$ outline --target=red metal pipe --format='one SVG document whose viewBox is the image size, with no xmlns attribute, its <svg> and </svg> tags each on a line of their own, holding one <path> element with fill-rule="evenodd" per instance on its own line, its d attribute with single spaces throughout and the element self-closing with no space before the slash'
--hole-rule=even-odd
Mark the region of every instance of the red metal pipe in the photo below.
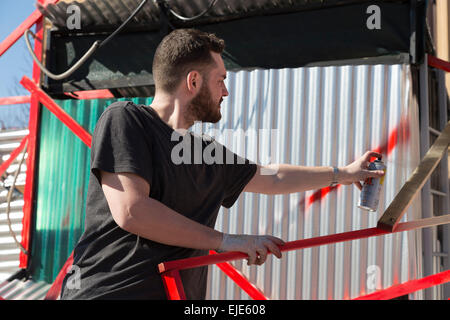
<svg viewBox="0 0 450 320">
<path fill-rule="evenodd" d="M 408 222 L 398 224 L 397 228 L 391 232 L 376 228 L 372 228 L 319 237 L 288 242 L 284 245 L 279 247 L 281 251 L 287 251 L 346 241 L 359 239 L 386 234 L 428 227 L 443 224 L 450 223 L 450 214 L 446 215 Z M 241 252 L 225 252 L 225 253 L 182 259 L 160 263 L 158 267 L 165 285 L 167 297 L 170 299 L 180 299 L 178 292 L 184 288 L 179 277 L 176 283 L 171 279 L 166 276 L 172 272 L 176 271 L 213 264 L 222 264 L 222 266 L 228 261 L 247 258 L 247 255 Z M 229 272 L 233 280 L 238 283 L 241 288 L 245 287 L 249 288 L 253 286 L 241 273 L 241 278 L 238 274 Z"/>
<path fill-rule="evenodd" d="M 169 300 L 186 300 L 186 298 L 181 280 L 178 270 L 174 270 L 163 273 L 162 276 L 161 274 L 165 290 L 166 290 L 166 294 Z"/>
<path fill-rule="evenodd" d="M 42 13 L 38 10 L 37 9 L 25 20 L 4 40 L 0 44 L 0 56 L 1 56 L 24 34 L 25 30 L 29 29 L 30 28 L 42 17 Z"/>
<path fill-rule="evenodd" d="M 92 136 L 67 113 L 46 94 L 46 93 L 36 86 L 36 84 L 27 77 L 25 75 L 20 82 L 23 86 L 39 99 L 40 102 L 44 105 L 62 122 L 76 135 L 90 148 L 92 140 Z"/>
<path fill-rule="evenodd" d="M 283 246 L 279 246 L 281 251 L 288 251 L 301 249 L 347 241 L 382 235 L 391 233 L 388 231 L 376 228 L 369 228 L 360 230 L 318 237 L 287 242 Z M 247 254 L 240 252 L 227 252 L 214 255 L 195 257 L 164 262 L 160 263 L 158 267 L 160 273 L 172 270 L 180 270 L 198 267 L 247 258 Z M 400 223 L 392 233 L 399 232 L 428 227 L 443 224 L 450 223 L 450 214 L 448 215 L 433 217 L 410 222 Z"/>
<path fill-rule="evenodd" d="M 36 158 L 39 111 L 39 100 L 35 94 L 31 94 L 29 121 L 29 136 L 27 166 L 27 170 L 26 181 L 24 191 L 24 201 L 21 238 L 21 243 L 26 252 L 30 252 L 30 241 L 32 214 L 34 195 L 34 182 Z M 42 58 L 43 21 L 42 15 L 41 15 L 35 20 L 36 26 L 35 35 L 36 33 L 36 39 L 34 43 L 34 52 L 39 60 Z M 19 258 L 19 267 L 24 269 L 28 267 L 29 257 L 30 256 L 21 251 Z M 34 62 L 33 63 L 32 77 L 35 83 L 40 83 L 40 76 L 41 74 L 39 66 Z M 19 31 L 23 34 L 27 26 L 22 26 L 18 28 L 24 27 Z M 38 0 L 42 4 L 44 0 Z"/>
<path fill-rule="evenodd" d="M 388 231 L 374 228 L 360 230 L 318 237 L 287 242 L 283 246 L 279 246 L 281 251 L 290 251 L 295 250 L 328 244 L 364 238 L 389 233 Z M 207 265 L 220 263 L 247 258 L 247 254 L 240 252 L 226 252 L 211 256 L 202 256 L 176 260 L 160 263 L 158 266 L 160 272 L 165 272 L 171 270 L 180 270 L 204 266 Z"/>
<path fill-rule="evenodd" d="M 114 96 L 109 89 L 103 89 L 99 90 L 88 90 L 84 91 L 68 92 L 64 94 L 73 98 L 82 100 L 93 99 L 97 99 L 114 98 Z"/>
<path fill-rule="evenodd" d="M 67 270 L 73 263 L 73 251 L 60 271 L 45 297 L 44 300 L 56 300 L 60 294 L 62 286 L 62 283 L 66 274 L 67 274 Z"/>
<path fill-rule="evenodd" d="M 450 62 L 443 60 L 431 55 L 428 55 L 428 65 L 445 71 L 448 72 L 450 72 Z"/>
<path fill-rule="evenodd" d="M 114 98 L 114 95 L 107 89 L 103 89 L 101 90 L 90 90 L 84 91 L 68 92 L 64 94 L 68 96 L 77 99 L 81 100 L 94 99 L 105 99 Z M 23 104 L 31 102 L 31 96 L 12 96 L 10 97 L 0 97 L 0 105 L 6 105 Z"/>
<path fill-rule="evenodd" d="M 219 268 L 239 286 L 243 290 L 254 300 L 267 300 L 267 297 L 252 283 L 238 270 L 228 262 L 218 263 L 217 266 Z M 213 255 L 218 253 L 212 250 L 209 253 Z"/>
<path fill-rule="evenodd" d="M 11 164 L 17 157 L 20 153 L 28 140 L 29 136 L 28 135 L 24 137 L 17 148 L 12 151 L 9 158 L 4 162 L 0 165 L 0 176 L 2 175 Z"/>
<path fill-rule="evenodd" d="M 417 291 L 421 290 L 448 282 L 450 282 L 450 270 L 449 270 L 433 275 L 432 275 L 419 279 L 411 280 L 401 284 L 395 285 L 385 289 L 379 290 L 375 292 L 365 295 L 359 297 L 352 300 L 388 300 Z"/>
<path fill-rule="evenodd" d="M 66 96 L 80 100 L 95 99 L 105 99 L 114 98 L 114 95 L 107 89 L 102 89 L 100 90 L 90 90 L 84 91 L 68 92 L 64 93 Z M 0 98 L 0 105 L 9 105 L 29 103 L 31 102 L 31 96 L 13 96 L 9 97 L 4 97 Z"/>
<path fill-rule="evenodd" d="M 4 97 L 0 98 L 0 105 L 12 105 L 17 104 L 30 103 L 31 101 L 31 97 L 29 96 L 14 96 L 10 97 Z"/>
<path fill-rule="evenodd" d="M 25 30 L 29 29 L 35 24 L 42 19 L 42 13 L 36 9 L 33 13 L 16 28 L 7 38 L 0 43 L 0 57 L 24 34 Z M 46 4 L 55 4 L 60 0 L 49 0 Z"/>
</svg>

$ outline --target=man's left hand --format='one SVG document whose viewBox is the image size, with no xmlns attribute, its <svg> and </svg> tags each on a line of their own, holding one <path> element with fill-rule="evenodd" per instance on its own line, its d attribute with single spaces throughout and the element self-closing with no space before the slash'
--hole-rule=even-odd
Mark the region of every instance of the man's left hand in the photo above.
<svg viewBox="0 0 450 320">
<path fill-rule="evenodd" d="M 365 180 L 372 177 L 377 178 L 384 176 L 385 172 L 382 170 L 368 170 L 369 163 L 372 157 L 383 157 L 380 153 L 372 151 L 367 151 L 364 155 L 355 161 L 348 165 L 344 167 L 339 168 L 338 184 L 349 185 L 354 183 L 361 191 L 362 187 L 361 182 Z"/>
</svg>

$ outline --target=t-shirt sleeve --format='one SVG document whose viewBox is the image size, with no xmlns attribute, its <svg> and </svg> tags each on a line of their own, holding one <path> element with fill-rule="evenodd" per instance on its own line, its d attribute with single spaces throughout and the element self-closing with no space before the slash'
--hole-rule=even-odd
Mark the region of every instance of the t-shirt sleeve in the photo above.
<svg viewBox="0 0 450 320">
<path fill-rule="evenodd" d="M 224 157 L 229 160 L 227 160 L 224 165 L 225 196 L 222 202 L 222 205 L 227 208 L 230 208 L 235 202 L 238 198 L 240 194 L 245 187 L 255 174 L 257 169 L 257 165 L 253 162 L 238 155 L 234 153 L 227 148 L 224 148 L 226 156 Z M 231 158 L 233 159 L 232 163 L 228 162 Z"/>
<path fill-rule="evenodd" d="M 142 123 L 136 111 L 131 110 L 120 104 L 112 104 L 103 113 L 99 119 L 94 130 L 92 141 L 91 156 L 91 171 L 96 177 L 99 183 L 101 183 L 100 170 L 115 173 L 124 172 L 137 174 L 151 184 L 152 174 L 151 151 L 151 141 L 146 133 Z"/>
</svg>

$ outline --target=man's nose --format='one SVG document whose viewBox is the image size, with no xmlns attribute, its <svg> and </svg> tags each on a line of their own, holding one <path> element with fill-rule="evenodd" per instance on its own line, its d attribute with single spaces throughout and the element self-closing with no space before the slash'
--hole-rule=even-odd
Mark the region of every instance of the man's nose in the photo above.
<svg viewBox="0 0 450 320">
<path fill-rule="evenodd" d="M 229 94 L 229 93 L 225 85 L 224 86 L 222 92 L 222 96 L 228 96 Z"/>
</svg>

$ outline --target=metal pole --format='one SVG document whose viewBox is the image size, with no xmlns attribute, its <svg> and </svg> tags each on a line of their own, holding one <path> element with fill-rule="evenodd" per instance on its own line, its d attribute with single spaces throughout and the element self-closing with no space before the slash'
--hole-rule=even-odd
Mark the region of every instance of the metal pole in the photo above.
<svg viewBox="0 0 450 320">
<path fill-rule="evenodd" d="M 186 300 L 184 289 L 179 272 L 178 270 L 172 270 L 167 272 L 166 272 L 161 275 L 166 294 L 169 300 Z"/>
<path fill-rule="evenodd" d="M 442 131 L 446 124 L 447 118 L 447 92 L 445 82 L 445 72 L 442 70 L 438 70 L 438 102 L 440 119 L 439 128 Z M 447 214 L 449 211 L 449 190 L 448 167 L 448 151 L 446 151 L 441 162 L 441 170 L 440 179 L 441 191 L 447 195 L 441 198 L 441 203 L 442 211 L 437 214 Z M 450 250 L 449 225 L 443 225 L 442 227 L 443 233 L 441 251 L 445 254 L 443 257 L 443 270 L 450 270 Z M 450 298 L 450 284 L 448 283 L 443 286 L 444 298 Z"/>
<path fill-rule="evenodd" d="M 420 103 L 420 155 L 422 159 L 429 149 L 429 106 L 428 83 L 428 72 L 427 55 L 425 55 L 424 63 L 420 66 L 419 77 Z M 427 228 L 422 230 L 423 271 L 423 276 L 427 276 L 433 274 L 433 258 L 432 254 L 433 250 L 432 235 L 432 228 Z M 421 192 L 422 206 L 422 218 L 429 218 L 433 216 L 433 210 L 431 194 L 431 184 L 429 179 L 424 185 Z M 425 299 L 430 300 L 432 299 L 432 290 L 428 289 L 424 291 L 425 293 Z"/>
<path fill-rule="evenodd" d="M 21 243 L 27 252 L 31 252 L 31 238 L 32 218 L 35 202 L 34 196 L 36 167 L 37 157 L 37 151 L 38 138 L 37 140 L 40 112 L 40 107 L 37 95 L 32 94 L 30 103 L 29 130 L 28 156 L 26 165 L 27 169 L 26 180 L 24 192 L 24 200 L 22 226 Z M 44 23 L 42 15 L 36 20 L 36 36 L 34 47 L 36 55 L 40 58 L 42 57 L 42 47 Z M 39 85 L 40 84 L 41 74 L 40 70 L 34 62 L 33 66 L 32 77 L 34 82 Z M 29 262 L 29 256 L 21 252 L 19 260 L 20 260 L 19 267 L 23 269 L 27 269 Z M 39 0 L 41 4 L 44 0 Z"/>
</svg>

